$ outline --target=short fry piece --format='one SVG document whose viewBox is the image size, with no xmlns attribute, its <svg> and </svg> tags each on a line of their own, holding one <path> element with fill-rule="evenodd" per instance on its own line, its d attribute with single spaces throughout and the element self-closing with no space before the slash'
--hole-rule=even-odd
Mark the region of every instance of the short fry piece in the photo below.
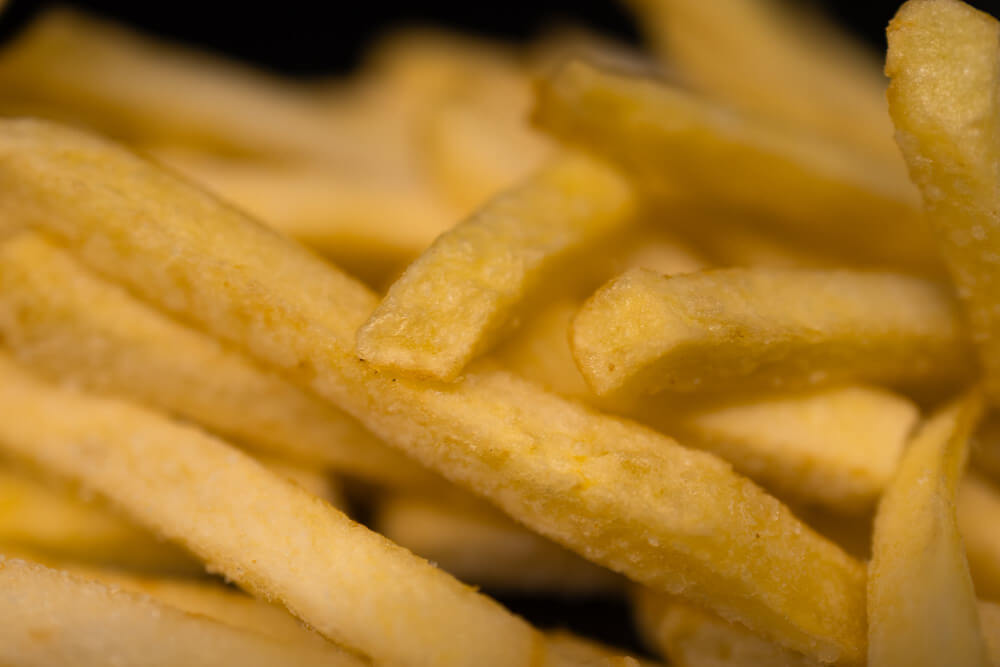
<svg viewBox="0 0 1000 667">
<path fill-rule="evenodd" d="M 891 78 L 888 102 L 897 130 L 897 140 L 910 169 L 911 177 L 921 190 L 929 220 L 967 312 L 973 336 L 984 367 L 987 396 L 1000 406 L 1000 308 L 996 307 L 1000 288 L 1000 100 L 996 94 L 1000 81 L 1000 22 L 958 0 L 921 0 L 904 4 L 888 29 L 889 48 L 885 71 Z"/>
<path fill-rule="evenodd" d="M 20 420 L 0 420 L 0 447 L 104 495 L 143 524 L 185 544 L 209 566 L 261 598 L 277 600 L 326 637 L 380 661 L 404 665 L 528 664 L 540 646 L 539 636 L 524 621 L 381 536 L 364 529 L 331 506 L 282 479 L 223 442 L 127 403 L 79 394 L 44 385 L 7 360 L 0 362 L 0 405 L 4 414 L 19 414 Z"/>
<path fill-rule="evenodd" d="M 875 522 L 872 559 L 869 565 L 868 594 L 869 645 L 867 662 L 872 667 L 959 665 L 988 665 L 985 642 L 979 629 L 975 595 L 955 514 L 955 493 L 965 465 L 968 440 L 983 403 L 975 392 L 937 412 L 916 435 L 904 455 L 895 478 L 881 500 Z"/>
<path fill-rule="evenodd" d="M 494 198 L 472 217 L 441 236 L 390 288 L 388 294 L 357 335 L 359 356 L 377 366 L 447 381 L 453 380 L 473 357 L 484 351 L 508 329 L 528 298 L 572 258 L 579 256 L 627 225 L 634 208 L 630 188 L 620 175 L 600 163 L 581 156 L 566 156 L 552 162 L 515 188 Z"/>
<path fill-rule="evenodd" d="M 623 580 L 613 573 L 586 561 L 520 526 L 499 512 L 472 499 L 457 504 L 449 498 L 441 499 L 395 494 L 377 503 L 373 528 L 394 542 L 435 563 L 461 580 L 470 584 L 494 590 L 582 594 L 620 590 Z"/>
<path fill-rule="evenodd" d="M 729 622 L 709 612 L 666 595 L 659 594 L 643 588 L 637 588 L 633 595 L 635 614 L 640 633 L 647 644 L 676 667 L 818 667 L 822 664 L 801 654 L 783 648 L 758 636 L 739 624 Z"/>
<path fill-rule="evenodd" d="M 462 382 L 449 386 L 381 372 L 355 357 L 355 332 L 375 308 L 376 296 L 367 288 L 288 240 L 105 140 L 39 121 L 0 121 L 0 219 L 45 228 L 67 244 L 90 266 L 121 281 L 165 309 L 181 314 L 294 376 L 360 420 L 367 428 L 462 486 L 486 497 L 526 526 L 604 566 L 657 589 L 678 592 L 744 622 L 776 641 L 830 660 L 859 661 L 863 656 L 863 569 L 858 562 L 796 520 L 786 508 L 714 456 L 689 449 L 634 423 L 603 416 L 507 373 L 487 368 L 467 371 Z"/>
<path fill-rule="evenodd" d="M 197 667 L 221 667 L 236 664 L 252 667 L 278 667 L 289 665 L 336 667 L 362 667 L 367 662 L 332 646 L 306 646 L 274 639 L 248 630 L 238 629 L 203 616 L 189 614 L 149 597 L 17 559 L 0 556 L 0 662 L 13 665 L 73 665 L 83 667 L 102 667 L 110 663 L 142 667 L 172 667 L 178 665 Z"/>
<path fill-rule="evenodd" d="M 665 390 L 681 392 L 766 388 L 779 389 L 858 380 L 905 385 L 954 381 L 970 375 L 972 366 L 956 305 L 947 290 L 938 284 L 899 275 L 837 271 L 731 269 L 668 277 L 644 270 L 631 270 L 598 290 L 575 317 L 570 338 L 574 357 L 587 382 L 600 396 L 631 396 Z"/>
<path fill-rule="evenodd" d="M 269 455 L 324 466 L 381 482 L 412 483 L 434 478 L 377 439 L 353 419 L 226 346 L 161 314 L 117 285 L 100 278 L 67 253 L 35 233 L 25 233 L 0 244 L 0 337 L 15 356 L 50 378 L 87 387 L 98 392 L 130 398 L 192 420 Z"/>
<path fill-rule="evenodd" d="M 751 212 L 762 225 L 766 223 L 792 237 L 878 265 L 889 264 L 915 270 L 935 269 L 939 263 L 931 237 L 920 230 L 921 214 L 917 194 L 903 174 L 884 169 L 883 164 L 826 139 L 728 109 L 683 91 L 651 81 L 607 73 L 580 63 L 572 63 L 559 70 L 541 85 L 535 115 L 543 128 L 564 139 L 585 146 L 618 164 L 636 179 L 644 193 L 655 198 L 675 199 L 679 194 Z"/>
</svg>

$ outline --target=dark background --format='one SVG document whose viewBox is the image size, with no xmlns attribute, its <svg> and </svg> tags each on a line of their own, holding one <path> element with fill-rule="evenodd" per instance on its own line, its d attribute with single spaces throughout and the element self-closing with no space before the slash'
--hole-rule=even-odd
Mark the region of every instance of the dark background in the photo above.
<svg viewBox="0 0 1000 667">
<path fill-rule="evenodd" d="M 112 17 L 158 35 L 219 51 L 279 72 L 307 75 L 350 71 L 373 38 L 390 27 L 414 23 L 443 25 L 481 34 L 525 41 L 548 26 L 569 23 L 584 24 L 636 43 L 637 29 L 622 3 L 611 0 L 506 0 L 494 3 L 487 0 L 418 0 L 408 3 L 283 0 L 256 3 L 246 2 L 170 0 L 67 0 L 59 4 L 67 4 Z M 879 50 L 884 50 L 884 28 L 902 0 L 790 0 L 818 9 Z M 37 11 L 54 3 L 41 0 L 9 0 L 9 8 L 0 20 L 0 40 L 11 35 Z M 1000 0 L 972 0 L 970 4 L 996 15 L 1000 14 Z"/>
<path fill-rule="evenodd" d="M 427 0 L 401 4 L 366 1 L 354 2 L 287 0 L 259 3 L 168 0 L 69 0 L 59 3 L 36 0 L 8 0 L 8 8 L 0 17 L 0 43 L 16 34 L 34 15 L 49 5 L 65 4 L 109 17 L 165 38 L 212 50 L 280 73 L 300 75 L 347 73 L 358 64 L 366 46 L 378 35 L 394 27 L 416 23 L 438 25 L 489 36 L 525 42 L 550 26 L 571 24 L 587 26 L 636 44 L 640 41 L 635 24 L 622 5 L 612 0 L 507 0 L 502 2 Z M 619 599 L 562 600 L 549 598 L 499 596 L 506 605 L 543 627 L 562 626 L 635 650 L 639 646 L 631 628 L 627 603 Z M 881 53 L 885 48 L 884 28 L 900 4 L 900 0 L 791 0 L 821 12 Z M 1000 0 L 972 0 L 971 5 L 1000 16 Z"/>
</svg>

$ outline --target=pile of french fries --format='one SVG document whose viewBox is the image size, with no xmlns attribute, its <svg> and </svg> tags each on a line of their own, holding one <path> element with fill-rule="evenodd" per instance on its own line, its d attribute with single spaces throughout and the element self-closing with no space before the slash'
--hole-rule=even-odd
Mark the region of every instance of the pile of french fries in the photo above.
<svg viewBox="0 0 1000 667">
<path fill-rule="evenodd" d="M 656 665 L 568 631 L 536 628 L 480 591 L 627 596 L 650 655 L 679 666 L 1000 665 L 1000 271 L 1000 22 L 957 0 L 908 0 L 889 26 L 888 96 L 879 61 L 816 18 L 772 0 L 629 0 L 653 48 L 647 53 L 584 32 L 557 32 L 521 48 L 424 30 L 384 38 L 355 77 L 338 81 L 288 82 L 62 9 L 44 14 L 0 50 L 0 663 L 14 665 Z"/>
</svg>

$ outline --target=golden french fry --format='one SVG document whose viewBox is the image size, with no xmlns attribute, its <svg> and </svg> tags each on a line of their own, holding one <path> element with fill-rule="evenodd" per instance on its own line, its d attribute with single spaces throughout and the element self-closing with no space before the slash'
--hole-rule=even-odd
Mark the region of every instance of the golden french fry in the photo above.
<svg viewBox="0 0 1000 667">
<path fill-rule="evenodd" d="M 1000 532 L 996 531 L 1000 519 L 1000 493 L 991 482 L 970 470 L 959 485 L 956 501 L 957 522 L 965 547 L 965 552 L 977 594 L 981 597 L 1000 600 Z"/>
<path fill-rule="evenodd" d="M 626 655 L 619 650 L 582 637 L 577 636 L 565 631 L 553 631 L 546 635 L 548 649 L 567 663 L 581 667 L 655 667 L 659 664 L 648 660 L 642 660 Z"/>
<path fill-rule="evenodd" d="M 211 338 L 170 319 L 132 296 L 124 289 L 97 276 L 67 253 L 31 231 L 0 244 L 0 337 L 13 354 L 50 378 L 87 387 L 94 391 L 131 398 L 197 422 L 271 456 L 324 466 L 377 481 L 407 484 L 432 483 L 433 477 L 370 434 L 357 421 Z"/>
<path fill-rule="evenodd" d="M 781 647 L 758 636 L 739 624 L 729 622 L 707 611 L 667 596 L 637 586 L 633 595 L 633 607 L 639 631 L 645 643 L 677 667 L 819 667 L 822 663 L 790 650 Z"/>
<path fill-rule="evenodd" d="M 550 592 L 565 594 L 582 594 L 621 590 L 621 578 L 586 561 L 520 526 L 495 510 L 472 499 L 463 498 L 460 504 L 448 499 L 396 494 L 377 502 L 372 527 L 394 542 L 433 562 L 466 583 L 494 590 Z"/>
<path fill-rule="evenodd" d="M 231 202 L 273 227 L 351 269 L 372 283 L 384 281 L 390 274 L 401 270 L 421 253 L 439 235 L 460 219 L 460 211 L 447 205 L 420 183 L 338 173 L 308 165 L 275 165 L 233 160 L 178 150 L 157 150 L 152 153 L 159 160 L 222 198 Z"/>
<path fill-rule="evenodd" d="M 568 141 L 581 144 L 614 161 L 635 178 L 643 191 L 654 199 L 700 198 L 718 207 L 734 207 L 752 214 L 752 219 L 803 242 L 871 264 L 886 264 L 924 271 L 936 269 L 939 261 L 929 235 L 922 230 L 918 195 L 903 175 L 897 174 L 835 142 L 779 124 L 741 114 L 691 94 L 650 81 L 606 73 L 580 63 L 570 63 L 541 84 L 534 116 L 543 128 Z"/>
<path fill-rule="evenodd" d="M 284 158 L 301 158 L 371 170 L 384 169 L 378 153 L 371 154 L 365 142 L 347 132 L 339 132 L 329 113 L 303 90 L 238 65 L 132 33 L 127 29 L 67 10 L 54 10 L 43 14 L 0 53 L 0 107 L 13 103 L 16 110 L 29 111 L 95 127 L 114 136 L 145 145 L 171 143 L 202 147 L 231 154 Z"/>
<path fill-rule="evenodd" d="M 381 372 L 355 357 L 354 334 L 377 304 L 371 291 L 293 243 L 105 140 L 38 121 L 0 121 L 0 220 L 42 227 L 56 235 L 92 267 L 112 276 L 168 310 L 182 314 L 312 387 L 380 436 L 466 488 L 487 497 L 515 519 L 597 563 L 659 590 L 672 590 L 741 621 L 778 642 L 828 660 L 859 661 L 864 653 L 864 572 L 859 563 L 797 521 L 786 508 L 712 455 L 690 450 L 633 423 L 602 416 L 505 372 L 488 369 L 467 372 L 463 382 L 448 387 Z"/>
<path fill-rule="evenodd" d="M 1000 102 L 994 92 L 1000 84 L 1000 22 L 957 0 L 924 0 L 905 3 L 889 26 L 886 71 L 891 78 L 888 97 L 890 111 L 897 130 L 897 140 L 910 169 L 911 177 L 921 190 L 928 217 L 965 308 L 985 372 L 986 392 L 994 403 L 1000 403 L 1000 310 L 995 306 L 1000 285 L 1000 232 L 998 226 L 1000 197 Z"/>
<path fill-rule="evenodd" d="M 152 534 L 95 501 L 86 499 L 80 493 L 35 478 L 28 472 L 5 466 L 0 468 L 0 553 L 11 548 L 115 567 L 180 574 L 195 574 L 203 572 L 203 567 L 187 553 L 173 545 L 165 543 Z"/>
<path fill-rule="evenodd" d="M 670 277 L 639 269 L 627 272 L 598 290 L 575 317 L 570 338 L 574 357 L 588 383 L 599 396 L 633 396 L 666 390 L 681 392 L 803 387 L 857 380 L 890 383 L 902 386 L 953 382 L 970 376 L 972 366 L 956 305 L 947 288 L 925 280 L 893 274 L 811 270 L 728 269 Z"/>
<path fill-rule="evenodd" d="M 0 365 L 0 403 L 5 414 L 19 414 L 22 419 L 0 423 L 0 448 L 101 493 L 143 524 L 187 546 L 209 566 L 260 598 L 278 601 L 326 637 L 380 661 L 410 665 L 527 664 L 543 651 L 539 635 L 524 621 L 412 554 L 358 525 L 326 503 L 272 473 L 228 444 L 126 402 L 84 395 L 44 385 L 7 360 Z"/>
<path fill-rule="evenodd" d="M 379 367 L 447 381 L 454 380 L 471 359 L 489 348 L 510 329 L 527 303 L 570 262 L 596 250 L 599 243 L 622 231 L 631 221 L 635 206 L 630 188 L 617 172 L 584 156 L 566 155 L 551 162 L 518 186 L 488 202 L 479 212 L 441 236 L 390 288 L 387 296 L 357 333 L 357 348 L 361 358 Z"/>
<path fill-rule="evenodd" d="M 880 75 L 877 61 L 867 52 L 814 17 L 792 9 L 792 4 L 766 0 L 629 0 L 658 53 L 666 63 L 679 67 L 699 88 L 749 112 L 819 132 L 851 145 L 886 163 L 882 168 L 903 169 L 892 141 L 892 127 L 884 103 L 885 81 Z"/>
<path fill-rule="evenodd" d="M 65 664 L 99 667 L 110 663 L 147 667 L 248 665 L 256 667 L 294 665 L 360 667 L 368 663 L 333 646 L 303 645 L 275 639 L 249 630 L 235 628 L 203 616 L 186 613 L 149 597 L 17 559 L 0 556 L 0 661 L 13 665 L 48 665 Z"/>
<path fill-rule="evenodd" d="M 976 599 L 956 518 L 955 497 L 967 456 L 967 443 L 983 405 L 978 390 L 947 406 L 926 422 L 907 448 L 896 475 L 883 496 L 876 515 L 868 584 L 868 664 L 872 667 L 907 665 L 988 665 L 988 659 L 977 616 Z"/>
</svg>

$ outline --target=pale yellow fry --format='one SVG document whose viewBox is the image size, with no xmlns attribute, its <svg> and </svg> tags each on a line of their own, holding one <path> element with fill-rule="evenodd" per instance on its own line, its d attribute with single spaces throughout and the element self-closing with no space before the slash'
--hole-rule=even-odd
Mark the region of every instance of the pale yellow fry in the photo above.
<svg viewBox="0 0 1000 667">
<path fill-rule="evenodd" d="M 917 407 L 906 398 L 878 388 L 854 385 L 812 391 L 707 403 L 705 407 L 679 411 L 679 415 L 670 415 L 669 400 L 657 401 L 639 413 L 648 422 L 684 440 L 714 453 L 732 463 L 736 469 L 779 493 L 783 497 L 821 505 L 835 511 L 853 513 L 871 509 L 892 478 L 907 440 L 919 417 Z"/>
<path fill-rule="evenodd" d="M 305 91 L 242 66 L 136 34 L 124 28 L 60 8 L 43 14 L 0 54 L 0 105 L 13 101 L 20 109 L 93 126 L 114 136 L 142 144 L 181 143 L 235 154 L 309 159 L 376 171 L 384 168 L 367 149 L 366 142 L 338 130 L 328 111 L 308 97 Z"/>
<path fill-rule="evenodd" d="M 454 380 L 470 360 L 490 347 L 512 327 L 527 303 L 562 269 L 597 249 L 598 245 L 624 230 L 632 218 L 634 203 L 630 187 L 617 172 L 584 156 L 566 155 L 552 161 L 518 186 L 490 201 L 477 213 L 437 239 L 390 288 L 387 296 L 357 334 L 358 352 L 361 358 L 381 368 L 403 371 L 440 380 Z"/>
<path fill-rule="evenodd" d="M 401 270 L 431 244 L 435 238 L 460 219 L 462 210 L 450 206 L 422 183 L 344 173 L 307 165 L 285 165 L 240 161 L 184 151 L 159 149 L 153 153 L 155 157 L 220 197 L 231 202 L 266 223 L 344 265 L 371 282 L 384 281 L 389 274 Z"/>
<path fill-rule="evenodd" d="M 377 481 L 414 484 L 429 483 L 433 476 L 379 441 L 352 418 L 226 346 L 161 314 L 117 285 L 104 280 L 37 233 L 26 232 L 0 245 L 0 338 L 18 359 L 53 379 L 136 400 L 202 424 L 270 456 L 324 466 Z"/>
<path fill-rule="evenodd" d="M 667 595 L 656 593 L 638 586 L 633 595 L 633 609 L 640 634 L 647 645 L 677 667 L 819 667 L 822 663 L 768 641 L 740 625 L 727 621 L 712 613 Z"/>
<path fill-rule="evenodd" d="M 891 168 L 901 172 L 903 168 L 892 141 L 892 128 L 884 100 L 885 83 L 875 56 L 826 25 L 822 18 L 795 12 L 792 3 L 769 0 L 629 0 L 662 60 L 684 71 L 699 88 L 749 112 L 823 133 L 838 141 L 847 142 L 887 164 L 880 168 Z"/>
<path fill-rule="evenodd" d="M 967 456 L 967 442 L 981 410 L 982 400 L 976 391 L 940 410 L 921 429 L 908 446 L 895 477 L 880 501 L 875 521 L 872 554 L 868 576 L 868 666 L 877 667 L 956 665 L 988 665 L 986 649 L 978 623 L 975 593 L 956 519 L 955 496 Z"/>
<path fill-rule="evenodd" d="M 965 547 L 965 552 L 977 594 L 981 597 L 1000 600 L 1000 507 L 1000 493 L 991 482 L 971 471 L 965 477 L 959 487 L 956 500 L 958 525 Z"/>
<path fill-rule="evenodd" d="M 6 414 L 19 414 L 24 418 L 0 424 L 0 447 L 104 495 L 141 523 L 185 545 L 215 570 L 257 596 L 278 601 L 326 637 L 380 661 L 408 665 L 529 664 L 540 649 L 537 634 L 525 622 L 404 549 L 355 523 L 331 506 L 277 476 L 226 443 L 125 402 L 84 395 L 44 385 L 7 361 L 1 367 L 0 402 Z"/>
<path fill-rule="evenodd" d="M 1000 22 L 957 0 L 924 0 L 905 4 L 890 24 L 886 72 L 890 75 L 889 108 L 897 129 L 897 140 L 910 169 L 910 175 L 922 192 L 927 215 L 966 310 L 985 373 L 986 392 L 993 403 L 1000 404 L 1000 310 L 997 306 L 1000 289 L 1000 102 L 995 91 L 1000 85 Z"/>
<path fill-rule="evenodd" d="M 397 494 L 381 500 L 375 510 L 373 528 L 394 542 L 433 562 L 467 583 L 495 590 L 581 594 L 620 590 L 622 580 L 611 572 L 586 561 L 520 526 L 504 515 L 474 499 L 462 499 L 460 504 L 449 498 L 442 499 Z"/>
<path fill-rule="evenodd" d="M 916 191 L 907 179 L 841 144 L 774 122 L 742 114 L 687 92 L 651 81 L 607 73 L 580 63 L 569 64 L 541 83 L 535 116 L 543 128 L 568 141 L 583 145 L 614 161 L 631 174 L 649 197 L 670 200 L 682 193 L 720 207 L 734 207 L 751 213 L 753 219 L 802 241 L 873 264 L 889 264 L 926 271 L 937 267 L 938 260 L 930 236 L 921 229 L 921 213 Z"/>
<path fill-rule="evenodd" d="M 66 665 L 98 667 L 113 664 L 148 667 L 247 665 L 276 667 L 286 665 L 359 667 L 367 662 L 331 646 L 308 646 L 279 640 L 247 630 L 232 627 L 203 616 L 187 613 L 149 597 L 17 559 L 0 558 L 0 662 L 21 667 Z"/>
<path fill-rule="evenodd" d="M 668 277 L 640 269 L 627 272 L 596 291 L 575 317 L 570 335 L 574 358 L 588 383 L 600 396 L 633 396 L 667 390 L 680 392 L 802 387 L 856 380 L 911 386 L 950 382 L 970 376 L 972 365 L 956 305 L 948 289 L 935 283 L 895 274 L 846 271 L 758 269 L 729 269 Z"/>
<path fill-rule="evenodd" d="M 359 419 L 366 427 L 464 487 L 485 496 L 524 525 L 592 560 L 654 588 L 679 592 L 743 621 L 776 640 L 830 659 L 859 660 L 863 654 L 863 570 L 857 562 L 798 522 L 782 505 L 712 455 L 687 449 L 633 423 L 605 417 L 553 395 L 509 373 L 488 369 L 466 372 L 463 382 L 446 387 L 378 371 L 355 357 L 354 334 L 376 306 L 374 293 L 293 243 L 104 140 L 36 121 L 0 122 L 0 219 L 41 226 L 56 234 L 93 267 L 110 274 L 167 309 L 184 315 L 298 378 Z"/>
<path fill-rule="evenodd" d="M 24 471 L 5 466 L 0 469 L 0 551 L 12 548 L 105 565 L 151 571 L 194 574 L 202 572 L 203 567 L 188 554 L 173 545 L 167 544 L 145 530 L 92 500 L 85 499 L 72 490 L 43 482 Z"/>
</svg>

